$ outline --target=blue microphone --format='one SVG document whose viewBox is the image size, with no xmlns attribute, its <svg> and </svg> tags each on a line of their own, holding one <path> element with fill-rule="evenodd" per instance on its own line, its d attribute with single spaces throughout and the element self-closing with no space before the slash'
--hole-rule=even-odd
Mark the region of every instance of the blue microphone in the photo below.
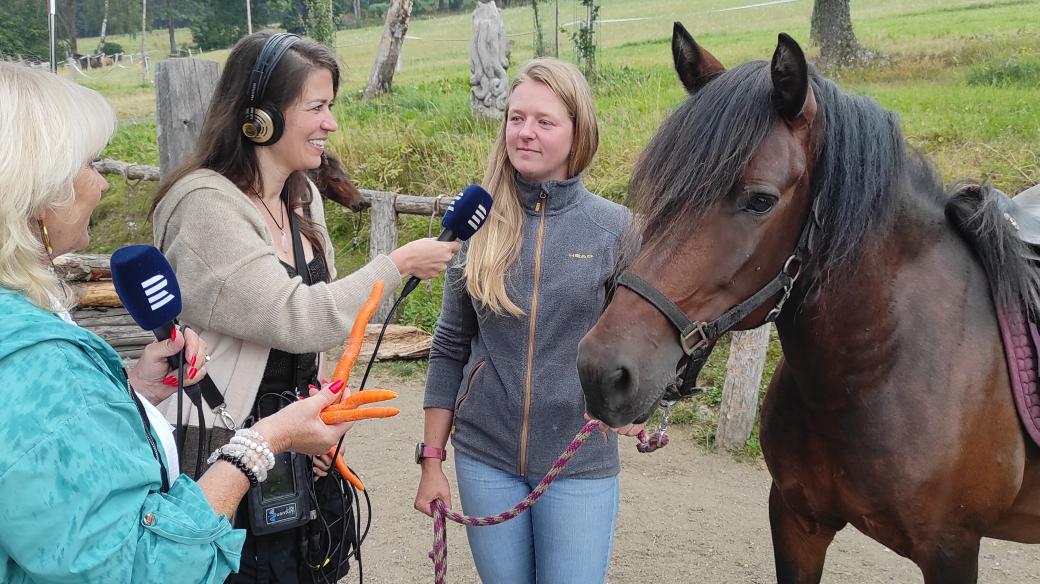
<svg viewBox="0 0 1040 584">
<path fill-rule="evenodd" d="M 142 329 L 152 331 L 158 340 L 169 340 L 174 327 L 174 321 L 182 310 L 181 292 L 172 266 L 158 249 L 149 245 L 131 245 L 116 250 L 111 257 L 111 272 L 116 293 L 123 305 L 134 320 Z M 180 365 L 176 356 L 170 356 L 169 361 L 175 369 Z"/>
<path fill-rule="evenodd" d="M 491 195 L 481 186 L 474 184 L 470 184 L 452 200 L 442 219 L 443 230 L 436 240 L 441 241 L 468 240 L 483 224 L 489 215 L 493 202 Z M 400 296 L 402 298 L 411 292 L 420 282 L 419 278 L 413 276 L 407 282 Z"/>
</svg>

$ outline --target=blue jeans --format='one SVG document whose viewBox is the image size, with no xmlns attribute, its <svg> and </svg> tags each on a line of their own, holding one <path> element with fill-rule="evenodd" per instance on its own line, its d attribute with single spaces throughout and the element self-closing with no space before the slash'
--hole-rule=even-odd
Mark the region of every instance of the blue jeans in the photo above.
<svg viewBox="0 0 1040 584">
<path fill-rule="evenodd" d="M 492 526 L 466 527 L 470 547 L 480 579 L 487 584 L 602 584 L 606 578 L 619 503 L 619 479 L 615 476 L 601 479 L 575 479 L 557 478 L 539 500 L 527 512 L 502 524 Z M 464 514 L 475 516 L 495 515 L 511 508 L 529 494 L 539 483 L 498 469 L 457 452 L 455 465 L 460 499 Z"/>
</svg>

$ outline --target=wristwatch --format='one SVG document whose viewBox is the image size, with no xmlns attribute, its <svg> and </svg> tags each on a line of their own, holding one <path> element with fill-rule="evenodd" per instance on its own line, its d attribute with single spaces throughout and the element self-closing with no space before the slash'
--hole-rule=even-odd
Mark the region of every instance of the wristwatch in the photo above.
<svg viewBox="0 0 1040 584">
<path fill-rule="evenodd" d="M 437 458 L 442 461 L 446 460 L 446 449 L 429 446 L 422 442 L 416 443 L 415 454 L 415 461 L 417 464 L 422 462 L 425 458 Z"/>
</svg>

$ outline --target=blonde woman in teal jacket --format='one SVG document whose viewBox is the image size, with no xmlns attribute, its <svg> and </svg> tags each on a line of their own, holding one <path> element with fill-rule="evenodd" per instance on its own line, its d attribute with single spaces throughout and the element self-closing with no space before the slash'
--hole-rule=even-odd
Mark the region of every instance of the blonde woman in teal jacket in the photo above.
<svg viewBox="0 0 1040 584">
<path fill-rule="evenodd" d="M 205 347 L 196 334 L 183 330 L 173 340 L 149 344 L 131 372 L 125 373 L 119 356 L 102 339 L 71 322 L 63 290 L 52 270 L 52 258 L 87 246 L 89 218 L 108 185 L 91 164 L 115 129 L 114 113 L 101 96 L 57 76 L 14 63 L 0 62 L 0 207 L 0 404 L 0 583 L 221 583 L 238 565 L 244 535 L 227 521 L 252 481 L 262 480 L 268 469 L 266 452 L 294 451 L 323 454 L 345 431 L 345 425 L 326 426 L 317 415 L 334 397 L 328 387 L 254 426 L 255 457 L 243 448 L 221 447 L 222 457 L 196 482 L 179 475 L 172 432 L 154 406 L 174 391 L 163 382 L 170 373 L 165 358 L 185 348 L 188 359 L 202 359 L 194 379 L 204 377 Z"/>
</svg>

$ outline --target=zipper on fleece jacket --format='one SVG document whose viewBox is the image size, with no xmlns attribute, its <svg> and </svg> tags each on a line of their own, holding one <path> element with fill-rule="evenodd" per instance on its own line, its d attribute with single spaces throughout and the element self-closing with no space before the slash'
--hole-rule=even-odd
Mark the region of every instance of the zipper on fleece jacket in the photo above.
<svg viewBox="0 0 1040 584">
<path fill-rule="evenodd" d="M 526 460 L 528 437 L 528 430 L 532 397 L 532 382 L 537 310 L 542 258 L 542 250 L 544 235 L 545 210 L 547 194 L 544 190 L 540 194 L 535 208 L 540 214 L 538 232 L 536 242 L 531 306 L 529 317 L 529 330 L 527 368 L 524 387 L 524 406 L 521 430 L 519 460 L 519 475 L 524 476 L 526 472 Z"/>
</svg>

